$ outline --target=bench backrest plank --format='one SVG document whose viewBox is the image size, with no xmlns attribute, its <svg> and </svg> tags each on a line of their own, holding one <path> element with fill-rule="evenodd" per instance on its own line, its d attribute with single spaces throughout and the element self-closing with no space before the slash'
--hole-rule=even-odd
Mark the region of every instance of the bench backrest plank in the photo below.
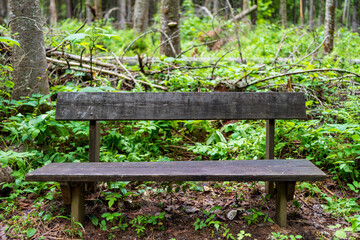
<svg viewBox="0 0 360 240">
<path fill-rule="evenodd" d="M 165 92 L 163 93 L 130 93 L 126 92 L 110 93 L 103 93 L 63 92 L 58 95 L 56 114 L 56 120 L 78 120 L 82 121 L 87 120 L 194 120 L 216 120 L 220 119 L 227 120 L 254 119 L 306 119 L 305 104 L 305 98 L 303 93 L 250 93 L 228 92 L 196 93 Z"/>
</svg>

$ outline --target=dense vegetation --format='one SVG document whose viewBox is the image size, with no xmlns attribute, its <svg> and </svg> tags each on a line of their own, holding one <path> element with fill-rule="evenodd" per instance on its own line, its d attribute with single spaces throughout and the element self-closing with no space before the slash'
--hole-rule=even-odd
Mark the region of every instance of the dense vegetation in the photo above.
<svg viewBox="0 0 360 240">
<path fill-rule="evenodd" d="M 167 58 L 158 54 L 159 32 L 151 32 L 133 42 L 136 36 L 131 30 L 116 30 L 109 23 L 97 22 L 90 27 L 86 26 L 76 33 L 83 23 L 72 20 L 64 20 L 55 28 L 46 29 L 46 46 L 54 47 L 65 41 L 60 50 L 73 54 L 91 56 L 117 64 L 115 60 L 104 57 L 115 55 L 156 57 L 157 61 L 144 60 L 144 65 L 123 63 L 137 83 L 93 70 L 93 76 L 60 63 L 51 63 L 48 70 L 52 96 L 35 95 L 18 101 L 11 99 L 12 87 L 12 68 L 8 61 L 13 40 L 5 38 L 0 39 L 2 45 L 0 71 L 0 162 L 2 168 L 11 167 L 14 181 L 1 183 L 0 214 L 0 236 L 4 230 L 9 238 L 39 238 L 50 229 L 58 229 L 59 234 L 69 237 L 83 237 L 86 232 L 81 224 L 70 225 L 62 218 L 67 218 L 69 210 L 61 206 L 60 187 L 58 183 L 32 183 L 23 181 L 25 174 L 50 162 L 86 162 L 88 157 L 88 122 L 59 122 L 54 120 L 57 93 L 64 91 L 203 91 L 297 91 L 306 93 L 307 121 L 276 121 L 276 158 L 308 158 L 329 174 L 336 185 L 332 191 L 320 183 L 302 183 L 297 186 L 297 192 L 306 193 L 307 198 L 318 198 L 321 205 L 317 210 L 329 217 L 329 224 L 324 227 L 331 235 L 319 233 L 319 239 L 356 239 L 360 230 L 359 198 L 360 122 L 360 74 L 358 62 L 360 36 L 340 27 L 336 33 L 336 44 L 333 53 L 325 56 L 322 52 L 323 31 L 322 27 L 312 30 L 295 27 L 285 29 L 276 24 L 270 24 L 264 20 L 254 28 L 245 24 L 240 26 L 240 49 L 234 31 L 233 23 L 229 22 L 220 37 L 229 41 L 215 51 L 206 43 L 206 34 L 222 22 L 204 17 L 198 18 L 189 5 L 181 26 L 182 49 L 188 51 L 178 58 Z M 102 123 L 101 161 L 157 161 L 219 159 L 265 159 L 265 123 L 253 121 L 149 121 L 127 122 Z M 156 214 L 140 214 L 131 217 L 122 214 L 123 204 L 132 204 L 132 200 L 169 193 L 176 201 L 178 193 L 185 191 L 207 191 L 208 185 L 194 182 L 157 184 L 149 182 L 135 183 L 117 182 L 100 185 L 100 200 L 106 208 L 89 216 L 94 231 L 103 232 L 107 238 L 115 238 L 121 231 L 140 236 L 153 232 L 167 230 L 166 206 L 158 206 L 162 210 Z M 218 210 L 228 210 L 239 206 L 215 206 L 203 209 L 191 226 L 194 230 L 203 231 L 210 237 L 219 236 L 225 239 L 242 239 L 255 233 L 232 229 L 227 219 L 218 218 Z M 240 219 L 249 225 L 272 221 L 261 207 L 249 207 Z M 224 183 L 210 183 L 212 188 L 235 192 L 239 199 L 243 188 L 255 189 L 262 186 L 257 184 Z M 269 239 L 294 239 L 302 237 L 292 232 L 273 232 L 268 234 Z M 299 210 L 306 202 L 294 200 L 293 207 Z M 238 63 L 233 58 L 239 58 L 239 50 L 247 63 Z M 3 36 L 9 36 L 8 30 L 2 26 L 0 30 Z M 195 57 L 199 60 L 191 62 L 186 57 Z"/>
</svg>

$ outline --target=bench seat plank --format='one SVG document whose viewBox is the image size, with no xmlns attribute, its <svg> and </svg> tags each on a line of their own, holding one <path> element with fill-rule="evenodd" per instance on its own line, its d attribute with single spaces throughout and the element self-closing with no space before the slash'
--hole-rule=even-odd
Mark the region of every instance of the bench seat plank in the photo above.
<svg viewBox="0 0 360 240">
<path fill-rule="evenodd" d="M 86 182 L 109 181 L 318 181 L 325 180 L 326 174 L 319 169 L 308 160 L 303 159 L 301 160 L 248 160 L 226 161 L 185 161 L 163 162 L 133 162 L 109 163 L 105 162 L 83 163 L 52 163 L 25 175 L 27 181 L 47 181 L 70 182 Z"/>
</svg>

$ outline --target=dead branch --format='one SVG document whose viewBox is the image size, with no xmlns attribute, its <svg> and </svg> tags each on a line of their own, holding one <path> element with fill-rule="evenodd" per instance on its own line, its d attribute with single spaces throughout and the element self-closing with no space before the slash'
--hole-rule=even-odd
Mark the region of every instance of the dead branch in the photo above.
<svg viewBox="0 0 360 240">
<path fill-rule="evenodd" d="M 55 51 L 51 52 L 47 52 L 47 56 L 56 56 L 81 62 L 91 63 L 90 58 L 88 58 L 73 54 L 70 54 L 58 51 Z M 113 68 L 111 69 L 117 68 L 117 66 L 113 64 L 103 62 L 95 60 L 92 60 L 92 63 L 99 66 L 109 68 Z"/>
<path fill-rule="evenodd" d="M 313 70 L 308 70 L 295 72 L 291 72 L 277 75 L 265 78 L 258 80 L 256 80 L 250 83 L 240 84 L 243 85 L 238 87 L 241 89 L 263 82 L 277 78 L 282 77 L 295 75 L 307 73 L 320 72 L 327 72 L 331 71 L 335 72 L 351 74 L 355 75 L 356 77 L 360 77 L 360 75 L 356 73 L 347 70 L 341 69 L 311 69 Z"/>
<path fill-rule="evenodd" d="M 70 62 L 58 60 L 47 57 L 47 61 L 60 64 L 66 64 L 70 66 L 75 66 L 80 67 L 91 70 L 91 66 L 89 65 L 85 65 L 80 63 L 74 62 Z M 132 79 L 123 74 L 108 70 L 96 67 L 92 67 L 92 70 L 95 71 L 96 71 L 110 75 L 111 75 L 126 79 L 127 80 L 132 80 Z"/>
</svg>

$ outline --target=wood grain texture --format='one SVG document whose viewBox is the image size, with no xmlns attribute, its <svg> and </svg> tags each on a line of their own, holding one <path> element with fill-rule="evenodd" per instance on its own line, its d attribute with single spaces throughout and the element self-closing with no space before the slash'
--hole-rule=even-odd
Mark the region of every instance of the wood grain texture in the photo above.
<svg viewBox="0 0 360 240">
<path fill-rule="evenodd" d="M 163 162 L 140 162 L 108 163 L 101 162 L 97 163 L 52 163 L 34 171 L 26 175 L 26 181 L 32 181 L 85 182 L 108 181 L 302 181 L 325 180 L 326 174 L 319 169 L 308 160 L 238 160 L 236 161 L 185 161 Z"/>
<path fill-rule="evenodd" d="M 235 92 L 187 93 L 174 92 L 156 93 L 130 93 L 126 92 L 114 93 L 78 93 L 64 92 L 58 94 L 56 113 L 56 120 L 194 120 L 199 119 L 203 120 L 232 119 L 236 120 L 245 119 L 306 119 L 305 104 L 305 98 L 303 93 L 245 93 Z"/>
</svg>

